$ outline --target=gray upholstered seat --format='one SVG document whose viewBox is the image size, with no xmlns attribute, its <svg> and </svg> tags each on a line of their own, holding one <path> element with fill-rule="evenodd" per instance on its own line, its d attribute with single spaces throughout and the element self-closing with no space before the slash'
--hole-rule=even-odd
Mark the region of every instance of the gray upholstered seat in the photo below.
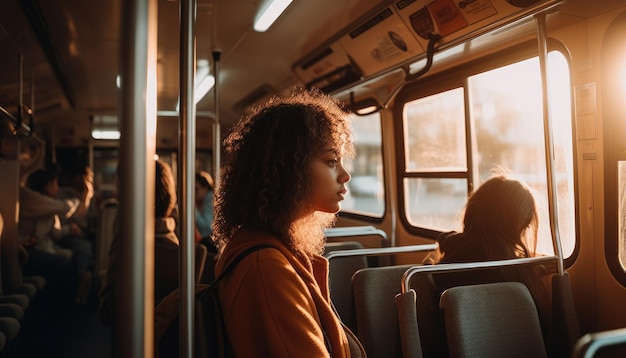
<svg viewBox="0 0 626 358">
<path fill-rule="evenodd" d="M 447 290 L 441 295 L 440 306 L 443 311 L 447 338 L 450 357 L 478 357 L 482 358 L 497 357 L 543 357 L 547 356 L 536 306 L 526 286 L 518 282 L 501 282 L 497 283 L 453 287 Z"/>
</svg>

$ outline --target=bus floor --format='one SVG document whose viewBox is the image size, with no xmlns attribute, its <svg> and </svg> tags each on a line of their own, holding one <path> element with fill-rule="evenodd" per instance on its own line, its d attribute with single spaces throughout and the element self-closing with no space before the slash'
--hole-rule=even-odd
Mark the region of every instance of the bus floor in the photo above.
<svg viewBox="0 0 626 358">
<path fill-rule="evenodd" d="M 75 358 L 81 357 L 102 358 L 111 358 L 111 338 L 110 328 L 102 323 L 98 317 L 98 298 L 95 292 L 91 293 L 86 305 L 75 305 L 71 297 L 66 297 L 61 301 L 47 298 L 44 291 L 34 298 L 22 321 L 22 329 L 17 338 L 17 342 L 9 344 L 7 352 L 2 352 L 1 357 L 20 357 Z"/>
</svg>

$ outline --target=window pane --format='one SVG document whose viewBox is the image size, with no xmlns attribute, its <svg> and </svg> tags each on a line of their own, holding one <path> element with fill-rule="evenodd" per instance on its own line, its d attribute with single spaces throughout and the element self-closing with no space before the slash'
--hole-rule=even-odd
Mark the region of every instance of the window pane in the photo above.
<svg viewBox="0 0 626 358">
<path fill-rule="evenodd" d="M 406 172 L 427 171 L 467 171 L 465 148 L 466 144 L 465 136 L 464 94 L 463 87 L 409 102 L 404 106 L 403 117 L 406 168 Z"/>
<path fill-rule="evenodd" d="M 364 116 L 352 115 L 353 140 L 357 154 L 353 160 L 345 159 L 344 164 L 352 176 L 351 180 L 348 184 L 348 192 L 342 204 L 342 211 L 371 215 L 381 218 L 384 212 L 384 181 L 383 177 L 381 120 L 379 112 Z"/>
<path fill-rule="evenodd" d="M 416 226 L 440 231 L 461 230 L 459 216 L 467 198 L 467 179 L 425 178 L 404 178 L 404 188 L 406 208 L 406 215 L 410 224 Z"/>
<path fill-rule="evenodd" d="M 544 137 L 541 82 L 538 59 L 534 58 L 473 76 L 469 78 L 470 116 L 473 124 L 476 146 L 473 150 L 474 165 L 479 177 L 479 185 L 492 175 L 492 170 L 501 167 L 513 172 L 515 176 L 524 181 L 535 191 L 540 214 L 538 251 L 547 254 L 553 253 L 548 212 L 546 161 Z M 573 164 L 569 72 L 567 63 L 560 53 L 552 52 L 549 59 L 551 102 L 555 152 L 555 171 L 553 175 L 557 181 L 560 236 L 566 258 L 572 253 L 575 242 L 574 229 Z"/>
</svg>

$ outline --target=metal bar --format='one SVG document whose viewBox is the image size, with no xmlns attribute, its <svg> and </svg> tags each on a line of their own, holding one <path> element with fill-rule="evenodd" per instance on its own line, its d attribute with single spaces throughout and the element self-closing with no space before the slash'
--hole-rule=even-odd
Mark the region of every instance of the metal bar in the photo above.
<svg viewBox="0 0 626 358">
<path fill-rule="evenodd" d="M 626 344 L 626 327 L 598 332 L 586 334 L 578 340 L 573 349 L 571 357 L 578 358 L 591 358 L 602 348 L 615 345 Z"/>
<path fill-rule="evenodd" d="M 330 260 L 336 257 L 368 256 L 377 256 L 411 252 L 416 252 L 431 251 L 437 249 L 438 245 L 436 244 L 424 244 L 422 245 L 415 245 L 392 247 L 379 248 L 357 249 L 352 249 L 332 251 L 325 255 L 326 259 Z"/>
<path fill-rule="evenodd" d="M 468 271 L 494 267 L 505 267 L 518 266 L 528 264 L 550 263 L 559 259 L 555 256 L 543 256 L 541 257 L 524 258 L 505 260 L 462 263 L 451 263 L 432 265 L 420 265 L 409 268 L 403 275 L 401 283 L 402 289 L 402 293 L 407 293 L 410 289 L 410 281 L 412 277 L 417 274 L 430 273 L 437 273 L 459 271 L 464 270 Z"/>
<path fill-rule="evenodd" d="M 135 0 L 123 2 L 120 62 L 122 82 L 120 100 L 121 135 L 120 144 L 120 193 L 121 197 L 119 235 L 119 265 L 114 300 L 115 306 L 113 357 L 153 357 L 154 287 L 154 212 L 150 209 L 154 207 L 155 168 L 153 160 L 156 149 L 156 79 L 157 47 L 157 0 Z"/>
<path fill-rule="evenodd" d="M 386 240 L 388 235 L 382 230 L 378 229 L 373 226 L 351 226 L 349 227 L 338 227 L 330 228 L 325 230 L 325 238 L 331 238 L 345 236 L 358 236 L 375 235 L 379 235 Z"/>
<path fill-rule="evenodd" d="M 559 259 L 559 266 L 558 268 L 560 276 L 564 274 L 563 254 L 558 222 L 558 206 L 556 193 L 557 189 L 554 177 L 554 163 L 555 157 L 554 150 L 553 129 L 550 111 L 550 105 L 548 88 L 547 47 L 547 39 L 545 19 L 545 13 L 540 13 L 535 15 L 537 25 L 539 54 L 538 54 L 541 77 L 543 108 L 544 134 L 544 139 L 546 151 L 546 162 L 548 203 L 550 226 L 555 254 Z"/>
<path fill-rule="evenodd" d="M 180 239 L 179 262 L 180 266 L 179 277 L 181 297 L 180 306 L 180 357 L 193 357 L 194 337 L 193 333 L 194 313 L 195 282 L 194 277 L 195 257 L 194 253 L 195 249 L 194 231 L 195 227 L 195 209 L 194 190 L 195 174 L 196 126 L 196 105 L 194 99 L 195 85 L 194 80 L 195 76 L 196 48 L 195 36 L 196 24 L 196 0 L 186 0 L 180 2 L 181 9 L 180 50 L 180 102 L 179 141 L 180 149 L 178 179 L 179 186 L 180 220 Z"/>
<path fill-rule="evenodd" d="M 221 152 L 221 131 L 219 113 L 220 75 L 221 68 L 220 63 L 221 51 L 213 51 L 212 53 L 214 61 L 214 74 L 215 78 L 214 95 L 214 110 L 213 133 L 213 138 L 214 136 L 212 153 L 213 159 L 213 168 L 214 186 L 217 187 L 220 182 Z"/>
</svg>

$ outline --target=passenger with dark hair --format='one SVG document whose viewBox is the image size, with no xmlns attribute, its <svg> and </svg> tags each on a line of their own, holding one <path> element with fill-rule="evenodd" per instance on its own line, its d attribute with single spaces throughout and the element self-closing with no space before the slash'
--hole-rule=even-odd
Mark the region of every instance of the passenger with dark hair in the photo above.
<svg viewBox="0 0 626 358">
<path fill-rule="evenodd" d="M 537 243 L 538 215 L 534 198 L 529 188 L 523 183 L 517 180 L 511 179 L 503 175 L 498 175 L 491 178 L 484 183 L 470 196 L 465 208 L 465 212 L 463 222 L 464 228 L 462 233 L 451 232 L 442 234 L 438 239 L 439 245 L 439 254 L 428 257 L 425 263 L 434 263 L 471 262 L 509 259 L 535 256 L 535 251 Z"/>
<path fill-rule="evenodd" d="M 174 176 L 170 167 L 166 162 L 160 160 L 156 160 L 155 203 L 155 303 L 157 303 L 165 296 L 177 288 L 178 288 L 178 276 L 179 270 L 178 259 L 179 239 L 175 232 L 176 228 L 176 220 L 171 216 L 177 202 L 176 187 Z"/>
<path fill-rule="evenodd" d="M 69 235 L 73 229 L 73 225 L 62 226 L 60 221 L 59 214 L 65 217 L 73 215 L 76 211 L 74 210 L 63 215 L 63 211 L 54 210 L 58 207 L 62 207 L 64 201 L 55 200 L 58 190 L 58 177 L 56 171 L 50 170 L 38 169 L 29 175 L 26 181 L 26 188 L 53 200 L 41 200 L 41 196 L 29 195 L 20 195 L 20 206 L 19 231 L 22 239 L 22 243 L 27 246 L 34 245 L 37 249 L 69 258 L 72 258 L 72 251 L 59 246 L 58 242 L 64 235 Z M 64 202 L 72 202 L 74 207 L 78 208 L 78 201 L 75 199 Z M 24 190 L 24 194 L 28 193 Z"/>
<path fill-rule="evenodd" d="M 215 245 L 211 239 L 212 231 L 211 225 L 214 219 L 214 210 L 213 206 L 214 194 L 214 183 L 213 179 L 209 173 L 205 171 L 196 172 L 195 179 L 195 215 L 196 237 L 196 242 L 201 242 L 206 246 L 215 252 Z"/>
<path fill-rule="evenodd" d="M 439 248 L 425 258 L 424 264 L 463 263 L 536 257 L 538 225 L 538 212 L 533 194 L 527 185 L 504 174 L 498 174 L 483 183 L 476 191 L 471 194 L 466 204 L 463 222 L 463 231 L 442 233 L 438 238 Z M 494 269 L 486 271 L 472 271 L 450 275 L 439 275 L 434 278 L 439 294 L 447 288 L 461 284 L 471 284 L 506 281 L 515 281 L 524 283 L 530 291 L 542 317 L 549 317 L 551 306 L 548 286 L 548 282 L 543 283 L 543 274 L 540 267 L 536 266 Z M 429 340 L 422 337 L 424 344 Z M 427 329 L 426 334 L 432 331 Z"/>
<path fill-rule="evenodd" d="M 235 356 L 248 357 L 303 357 L 347 357 L 364 353 L 355 336 L 343 325 L 331 306 L 328 285 L 328 261 L 321 256 L 325 242 L 324 229 L 332 225 L 345 194 L 350 175 L 343 166 L 342 158 L 353 154 L 350 129 L 346 114 L 334 99 L 317 91 L 300 91 L 287 98 L 274 98 L 239 122 L 225 141 L 226 158 L 221 183 L 216 190 L 214 232 L 221 253 L 216 268 L 217 276 L 245 251 L 260 244 L 270 245 L 246 255 L 220 283 L 219 296 L 226 331 Z"/>
<path fill-rule="evenodd" d="M 154 221 L 155 229 L 154 233 L 155 253 L 155 303 L 159 302 L 162 298 L 178 287 L 179 266 L 178 261 L 179 239 L 176 233 L 176 220 L 172 215 L 177 203 L 176 184 L 171 168 L 167 163 L 161 160 L 155 160 L 155 192 Z M 100 302 L 99 313 L 101 321 L 107 324 L 112 323 L 114 308 L 113 295 L 120 276 L 119 267 L 119 240 L 123 239 L 116 233 L 111 244 L 109 255 L 109 262 L 100 293 Z"/>
<path fill-rule="evenodd" d="M 71 302 L 69 298 L 74 287 L 72 252 L 58 246 L 56 242 L 65 233 L 69 232 L 69 227 L 62 228 L 59 217 L 68 217 L 74 214 L 80 204 L 77 199 L 58 200 L 54 198 L 58 189 L 57 176 L 55 172 L 42 169 L 37 169 L 27 178 L 26 187 L 20 187 L 19 197 L 20 203 L 18 229 L 21 245 L 25 248 L 26 256 L 22 267 L 24 275 L 37 275 L 45 277 L 47 282 L 45 290 L 58 300 Z"/>
<path fill-rule="evenodd" d="M 91 168 L 87 166 L 71 169 L 66 175 L 68 179 L 59 189 L 57 197 L 61 199 L 72 198 L 77 198 L 81 200 L 81 205 L 75 214 L 66 220 L 63 220 L 63 223 L 74 223 L 79 231 L 74 234 L 75 237 L 80 237 L 92 242 L 95 237 L 95 222 L 97 215 L 95 211 L 95 207 L 92 203 L 94 194 L 94 174 Z"/>
<path fill-rule="evenodd" d="M 79 169 L 72 169 L 67 174 L 68 180 L 66 184 L 58 190 L 57 197 L 61 199 L 78 199 L 80 203 L 79 207 L 74 215 L 61 219 L 62 225 L 71 227 L 71 231 L 63 235 L 59 241 L 59 245 L 74 252 L 74 259 L 76 267 L 78 281 L 78 285 L 76 301 L 82 304 L 86 303 L 91 289 L 93 278 L 94 253 L 93 242 L 95 238 L 95 216 L 94 207 L 91 203 L 94 195 L 93 178 L 93 171 L 88 166 L 84 166 Z"/>
</svg>

